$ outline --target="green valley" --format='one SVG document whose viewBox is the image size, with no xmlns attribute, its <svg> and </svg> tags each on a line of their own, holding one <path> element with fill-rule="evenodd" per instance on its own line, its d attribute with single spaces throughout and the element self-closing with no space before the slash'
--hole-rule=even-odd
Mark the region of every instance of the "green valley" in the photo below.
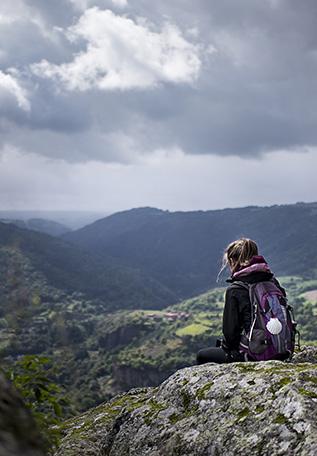
<svg viewBox="0 0 317 456">
<path fill-rule="evenodd" d="M 216 339 L 221 336 L 221 324 L 224 292 L 223 288 L 213 289 L 201 295 L 180 302 L 159 310 L 120 310 L 113 312 L 106 312 L 98 302 L 87 300 L 81 293 L 66 294 L 57 289 L 47 287 L 33 295 L 33 305 L 22 314 L 11 320 L 12 311 L 2 313 L 0 334 L 2 359 L 9 365 L 19 356 L 34 353 L 51 356 L 59 371 L 58 382 L 65 386 L 77 410 L 84 410 L 132 387 L 154 385 L 158 384 L 179 368 L 195 364 L 196 352 L 201 348 L 215 345 Z M 294 306 L 303 342 L 317 343 L 317 330 L 314 324 L 317 312 L 316 292 L 317 288 L 317 280 L 306 281 L 297 276 L 280 278 L 281 283 L 287 288 L 290 303 Z"/>
<path fill-rule="evenodd" d="M 201 348 L 215 345 L 217 338 L 221 337 L 224 296 L 224 278 L 218 285 L 213 281 L 220 266 L 221 252 L 227 241 L 241 234 L 255 235 L 265 247 L 263 252 L 288 294 L 289 301 L 294 307 L 303 342 L 313 344 L 317 341 L 316 317 L 317 313 L 317 284 L 315 246 L 316 203 L 285 206 L 274 206 L 267 208 L 252 207 L 219 211 L 171 212 L 148 208 L 141 208 L 112 215 L 76 232 L 70 233 L 62 239 L 12 225 L 0 223 L 0 353 L 3 368 L 7 369 L 24 355 L 44 355 L 51 359 L 57 371 L 56 383 L 65 388 L 75 408 L 79 411 L 85 410 L 133 387 L 157 385 L 178 369 L 195 364 L 197 351 Z M 275 253 L 279 246 L 284 253 L 280 256 Z"/>
</svg>

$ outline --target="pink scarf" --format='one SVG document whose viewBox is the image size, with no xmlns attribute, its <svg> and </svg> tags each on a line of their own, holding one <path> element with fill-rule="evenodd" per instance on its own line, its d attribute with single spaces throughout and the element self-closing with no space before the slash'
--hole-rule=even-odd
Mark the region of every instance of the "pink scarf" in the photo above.
<svg viewBox="0 0 317 456">
<path fill-rule="evenodd" d="M 233 274 L 232 277 L 235 278 L 247 275 L 253 272 L 271 272 L 270 269 L 263 256 L 259 255 L 252 257 L 249 263 L 249 265 L 241 269 Z"/>
</svg>

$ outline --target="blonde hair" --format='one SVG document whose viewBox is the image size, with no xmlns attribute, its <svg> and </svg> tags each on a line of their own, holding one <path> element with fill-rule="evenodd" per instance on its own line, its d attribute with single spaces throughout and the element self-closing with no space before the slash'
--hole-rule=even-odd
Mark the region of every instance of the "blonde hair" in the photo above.
<svg viewBox="0 0 317 456">
<path fill-rule="evenodd" d="M 222 262 L 222 266 L 218 274 L 217 278 L 217 282 L 218 282 L 220 275 L 229 264 L 233 273 L 242 267 L 248 265 L 251 259 L 254 255 L 258 255 L 258 248 L 257 244 L 253 240 L 246 238 L 241 238 L 230 243 L 225 249 Z"/>
</svg>

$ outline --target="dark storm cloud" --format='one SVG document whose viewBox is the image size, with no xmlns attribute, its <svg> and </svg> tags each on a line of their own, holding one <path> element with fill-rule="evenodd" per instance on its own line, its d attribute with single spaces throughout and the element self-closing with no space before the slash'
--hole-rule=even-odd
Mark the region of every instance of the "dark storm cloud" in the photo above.
<svg viewBox="0 0 317 456">
<path fill-rule="evenodd" d="M 234 1 L 229 0 L 209 1 L 195 1 L 195 15 L 192 14 L 192 2 L 177 1 L 166 3 L 167 16 L 178 17 L 186 29 L 197 26 L 204 41 L 213 44 L 217 50 L 205 64 L 198 83 L 194 90 L 189 88 L 185 91 L 175 88 L 173 96 L 168 92 L 168 100 L 180 108 L 177 114 L 166 122 L 172 140 L 181 145 L 185 151 L 192 153 L 209 153 L 251 155 L 280 148 L 292 148 L 305 145 L 315 145 L 317 141 L 315 99 L 317 92 L 317 82 L 315 77 L 317 69 L 317 3 L 313 1 L 298 2 L 294 1 Z M 151 14 L 153 19 L 159 16 L 160 7 L 157 2 L 149 13 L 147 1 L 138 1 L 143 14 Z M 151 119 L 151 112 L 147 110 L 147 116 Z"/>
<path fill-rule="evenodd" d="M 280 149 L 294 149 L 317 144 L 315 101 L 316 97 L 317 43 L 317 3 L 312 0 L 297 1 L 293 0 L 180 0 L 153 2 L 146 0 L 130 0 L 124 9 L 109 0 L 91 1 L 60 0 L 51 2 L 29 0 L 23 3 L 38 13 L 38 22 L 32 22 L 28 17 L 13 24 L 0 24 L 0 38 L 5 36 L 0 70 L 5 73 L 11 65 L 20 71 L 17 80 L 27 91 L 31 107 L 30 112 L 23 112 L 17 104 L 1 109 L 2 118 L 9 119 L 11 128 L 7 129 L 3 141 L 34 152 L 71 161 L 82 161 L 92 159 L 108 161 L 131 161 L 131 151 L 145 153 L 161 148 L 179 147 L 189 154 L 207 154 L 257 156 L 264 152 Z M 160 82 L 157 87 L 107 91 L 96 87 L 85 90 L 71 90 L 58 81 L 40 77 L 30 70 L 30 65 L 45 59 L 50 64 L 60 65 L 72 61 L 76 53 L 86 48 L 85 40 L 70 42 L 58 27 L 64 29 L 77 23 L 85 5 L 111 9 L 117 14 L 126 15 L 132 19 L 141 16 L 152 22 L 158 32 L 166 21 L 177 25 L 187 41 L 195 45 L 199 44 L 201 65 L 198 78 L 188 82 Z M 43 35 L 43 28 L 52 34 Z"/>
</svg>

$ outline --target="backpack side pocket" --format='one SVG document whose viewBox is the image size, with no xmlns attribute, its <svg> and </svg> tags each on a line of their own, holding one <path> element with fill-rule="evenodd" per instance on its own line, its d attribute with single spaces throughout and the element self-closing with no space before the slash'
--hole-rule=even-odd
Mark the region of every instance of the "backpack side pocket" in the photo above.
<svg viewBox="0 0 317 456">
<path fill-rule="evenodd" d="M 264 330 L 262 329 L 253 329 L 250 341 L 249 342 L 249 347 L 250 353 L 259 354 L 260 354 L 264 353 L 267 348 L 268 344 L 267 343 L 266 334 Z"/>
</svg>

